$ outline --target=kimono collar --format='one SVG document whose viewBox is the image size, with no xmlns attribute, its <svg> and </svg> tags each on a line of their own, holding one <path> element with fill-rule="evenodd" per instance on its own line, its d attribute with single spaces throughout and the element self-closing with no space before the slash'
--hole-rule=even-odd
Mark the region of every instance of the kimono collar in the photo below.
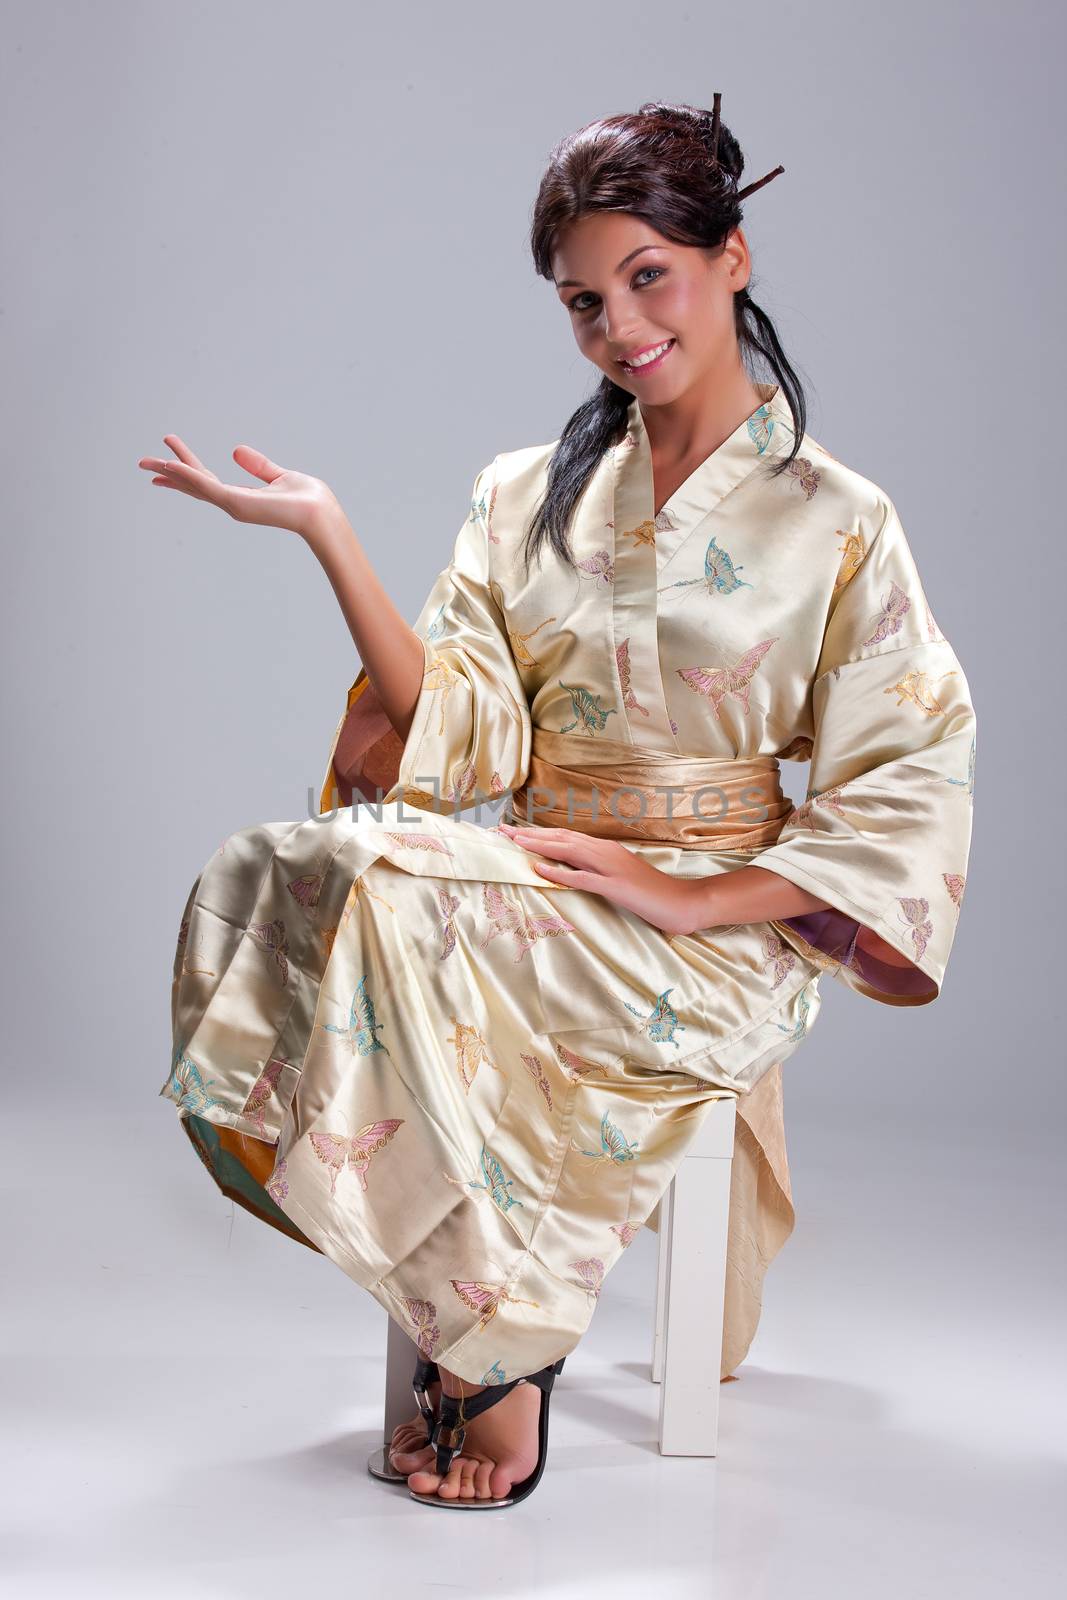
<svg viewBox="0 0 1067 1600">
<path fill-rule="evenodd" d="M 755 383 L 762 403 L 691 473 L 660 509 L 664 525 L 691 524 L 708 513 L 728 493 L 734 488 L 763 460 L 791 446 L 794 431 L 792 416 L 779 384 Z M 650 442 L 637 397 L 628 405 L 626 434 L 616 450 L 617 465 L 616 494 L 625 504 L 625 525 L 630 526 L 654 517 L 654 488 Z"/>
</svg>

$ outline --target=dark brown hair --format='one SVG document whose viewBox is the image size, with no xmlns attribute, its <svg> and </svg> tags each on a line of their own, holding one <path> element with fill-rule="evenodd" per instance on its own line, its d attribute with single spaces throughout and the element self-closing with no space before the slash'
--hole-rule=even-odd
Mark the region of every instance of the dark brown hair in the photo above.
<svg viewBox="0 0 1067 1600">
<path fill-rule="evenodd" d="M 686 104 L 646 102 L 637 111 L 596 120 L 561 140 L 551 153 L 533 209 L 530 243 L 537 274 L 552 281 L 551 255 L 562 230 L 583 215 L 600 211 L 624 211 L 641 218 L 673 242 L 707 249 L 717 247 L 742 220 L 741 200 L 785 169 L 780 166 L 743 190 L 737 190 L 745 160 L 739 144 L 719 117 L 720 95 L 716 92 L 712 112 Z M 550 460 L 546 490 L 526 534 L 526 567 L 546 539 L 565 563 L 575 565 L 566 532 L 573 509 L 606 449 L 621 440 L 632 394 L 604 374 L 595 392 L 569 417 Z M 806 405 L 801 382 L 787 359 L 770 317 L 752 300 L 747 287 L 734 294 L 735 327 L 742 356 L 762 358 L 780 385 L 793 417 L 794 437 L 790 453 L 778 459 L 772 474 L 784 472 L 797 453 L 805 429 Z"/>
</svg>

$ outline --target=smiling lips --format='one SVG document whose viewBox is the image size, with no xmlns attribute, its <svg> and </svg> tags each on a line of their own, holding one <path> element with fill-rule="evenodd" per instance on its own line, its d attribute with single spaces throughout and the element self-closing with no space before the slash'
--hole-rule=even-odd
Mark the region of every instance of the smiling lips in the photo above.
<svg viewBox="0 0 1067 1600">
<path fill-rule="evenodd" d="M 660 365 L 674 345 L 676 341 L 672 338 L 652 346 L 638 353 L 631 359 L 619 358 L 619 363 L 626 371 L 635 375 L 654 369 Z"/>
</svg>

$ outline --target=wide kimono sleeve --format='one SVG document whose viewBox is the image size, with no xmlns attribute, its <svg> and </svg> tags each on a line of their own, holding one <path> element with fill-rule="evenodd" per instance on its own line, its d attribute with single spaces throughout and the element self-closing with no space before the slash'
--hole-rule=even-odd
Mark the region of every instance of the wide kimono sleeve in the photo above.
<svg viewBox="0 0 1067 1600">
<path fill-rule="evenodd" d="M 527 781 L 533 733 L 529 708 L 490 571 L 491 516 L 496 487 L 496 460 L 476 475 L 468 514 L 456 538 L 450 563 L 439 574 L 412 628 L 422 640 L 424 655 L 422 684 L 407 739 L 400 740 L 363 668 L 348 691 L 346 708 L 335 730 L 321 792 L 320 813 L 351 804 L 355 794 L 370 802 L 403 800 L 425 810 L 454 813 L 511 791 Z"/>
<path fill-rule="evenodd" d="M 789 817 L 776 843 L 752 859 L 827 902 L 830 909 L 782 919 L 773 925 L 794 947 L 827 965 L 845 984 L 883 1003 L 918 1006 L 938 997 L 956 930 L 967 875 L 972 826 L 976 717 L 961 661 L 934 621 L 896 508 L 886 499 L 868 549 L 832 603 L 812 691 L 813 741 L 807 798 Z"/>
</svg>

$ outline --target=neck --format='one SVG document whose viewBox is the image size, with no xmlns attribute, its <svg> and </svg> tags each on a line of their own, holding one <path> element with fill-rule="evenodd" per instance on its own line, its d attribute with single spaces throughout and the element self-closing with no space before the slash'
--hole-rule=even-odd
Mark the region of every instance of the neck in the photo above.
<svg viewBox="0 0 1067 1600">
<path fill-rule="evenodd" d="M 727 370 L 704 379 L 677 399 L 658 406 L 640 407 L 654 462 L 668 471 L 692 461 L 702 461 L 722 444 L 763 402 L 760 394 L 739 360 Z"/>
</svg>

